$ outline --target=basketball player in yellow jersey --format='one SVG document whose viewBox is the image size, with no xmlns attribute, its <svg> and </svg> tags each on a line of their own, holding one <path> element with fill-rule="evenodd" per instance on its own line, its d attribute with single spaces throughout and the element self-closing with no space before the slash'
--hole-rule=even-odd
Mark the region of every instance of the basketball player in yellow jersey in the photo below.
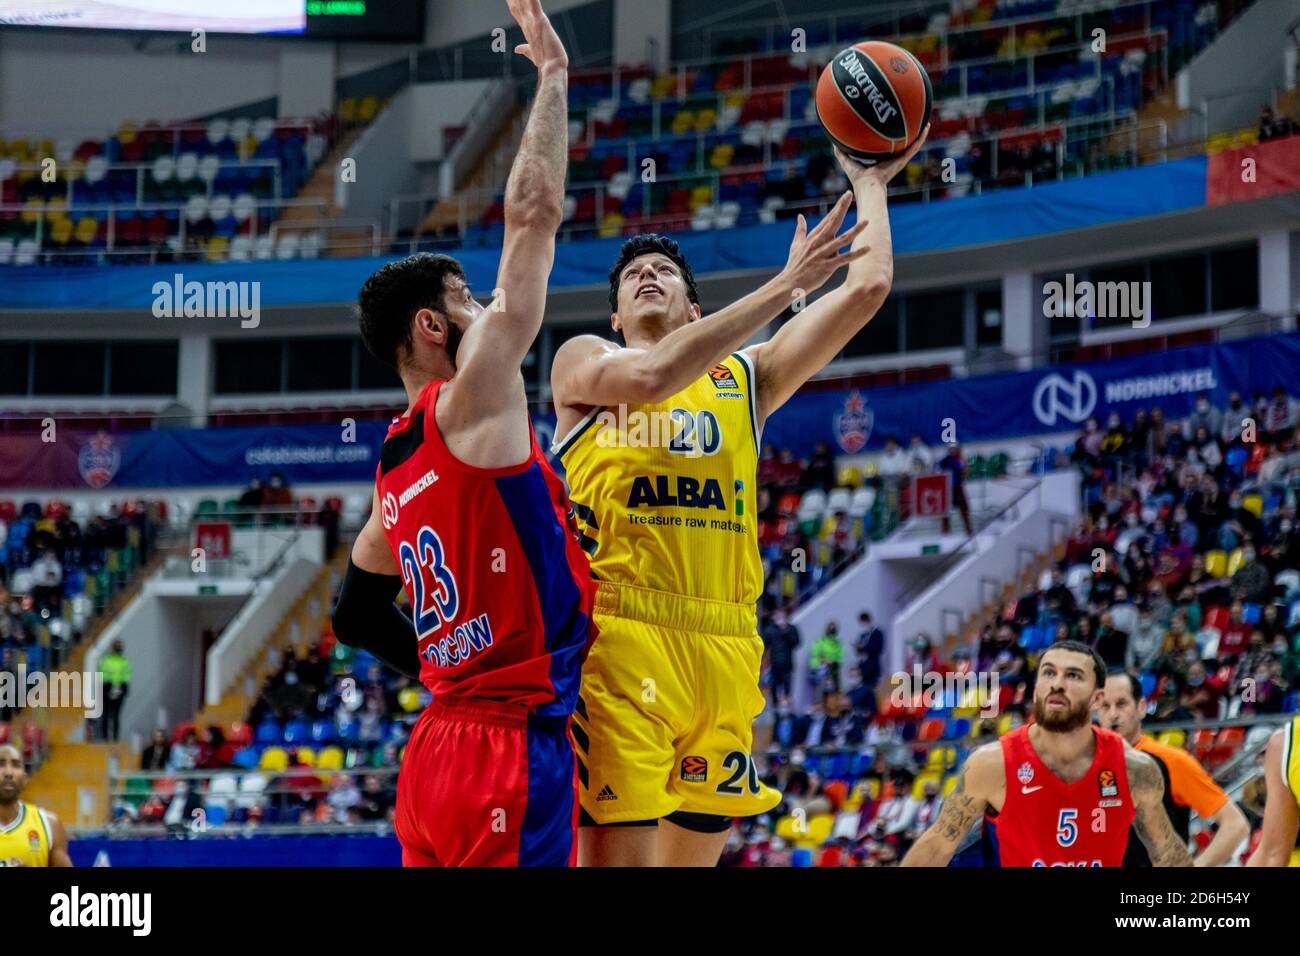
<svg viewBox="0 0 1300 956">
<path fill-rule="evenodd" d="M 14 746 L 0 744 L 0 867 L 37 866 L 72 867 L 68 849 L 68 837 L 62 825 L 55 815 L 30 804 L 22 802 L 19 798 L 28 781 L 22 755 Z"/>
<path fill-rule="evenodd" d="M 834 357 L 883 304 L 892 282 L 892 254 L 885 187 L 924 139 L 907 155 L 869 169 L 837 153 L 856 194 L 858 225 L 837 236 L 852 197 L 847 193 L 811 234 L 801 216 L 786 269 L 760 290 L 704 320 L 690 267 L 672 240 L 644 235 L 628 241 L 610 274 L 611 325 L 625 337 L 624 349 L 595 336 L 574 337 L 558 350 L 551 372 L 561 455 L 582 537 L 598 582 L 595 618 L 601 632 L 586 662 L 574 726 L 580 781 L 579 865 L 716 865 L 732 818 L 766 812 L 779 804 L 780 794 L 761 783 L 750 754 L 753 722 L 765 703 L 757 682 L 763 646 L 756 632 L 756 606 L 763 584 L 755 511 L 759 438 L 764 420 Z M 845 283 L 795 314 L 768 342 L 736 351 L 799 296 L 824 283 L 845 260 L 849 265 Z M 836 256 L 837 248 L 852 242 L 848 256 Z"/>
<path fill-rule="evenodd" d="M 1300 831 L 1300 717 L 1296 717 L 1270 736 L 1265 755 L 1266 803 L 1260 843 L 1248 862 L 1247 866 L 1300 866 L 1300 850 L 1296 849 L 1297 836 Z"/>
</svg>

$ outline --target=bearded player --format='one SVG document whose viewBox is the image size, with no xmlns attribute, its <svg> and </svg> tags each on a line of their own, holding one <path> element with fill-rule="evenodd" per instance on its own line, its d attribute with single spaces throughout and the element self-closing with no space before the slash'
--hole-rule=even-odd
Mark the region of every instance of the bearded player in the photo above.
<svg viewBox="0 0 1300 956">
<path fill-rule="evenodd" d="M 892 250 L 885 187 L 925 139 L 923 133 L 908 153 L 870 169 L 838 153 L 857 198 L 857 225 L 838 235 L 852 198 L 848 193 L 811 233 L 800 217 L 786 270 L 748 298 L 703 320 L 691 267 L 671 240 L 649 234 L 628 240 L 610 273 L 611 326 L 626 338 L 622 349 L 594 335 L 572 338 L 557 352 L 551 374 L 560 454 L 597 585 L 596 620 L 602 635 L 586 664 L 574 726 L 582 781 L 581 865 L 716 865 L 732 819 L 771 810 L 781 795 L 761 782 L 751 754 L 753 720 L 764 707 L 758 677 L 763 645 L 756 631 L 756 603 L 764 586 L 755 515 L 759 439 L 764 421 L 840 351 L 884 303 L 892 282 Z M 847 281 L 794 315 L 769 341 L 736 351 L 806 292 L 821 286 L 846 261 Z"/>
<path fill-rule="evenodd" d="M 567 159 L 567 55 L 538 0 L 509 0 L 527 42 L 516 49 L 539 69 L 535 101 L 505 191 L 505 231 L 494 303 L 487 310 L 474 300 L 460 264 L 447 256 L 417 255 L 385 266 L 368 279 L 359 296 L 360 327 L 367 348 L 399 371 L 410 406 L 390 427 L 382 449 L 371 516 L 356 541 L 332 623 L 341 642 L 366 648 L 407 675 L 417 675 L 434 697 L 412 731 L 399 777 L 395 828 L 407 866 L 569 865 L 575 860 L 576 766 L 567 728 L 578 690 L 581 663 L 591 639 L 589 567 L 572 528 L 569 501 L 533 435 L 520 367 L 540 327 L 563 201 Z M 413 614 L 413 623 L 392 602 L 404 584 Z"/>
<path fill-rule="evenodd" d="M 1118 734 L 1090 724 L 1090 715 L 1102 702 L 1107 669 L 1101 657 L 1086 644 L 1063 640 L 1045 650 L 1039 662 L 1033 701 L 1033 721 L 974 751 L 961 769 L 956 786 L 946 798 L 939 816 L 903 859 L 903 866 L 946 866 L 974 824 L 984 815 L 986 827 L 995 827 L 1001 866 L 1122 866 L 1131 826 L 1155 866 L 1192 866 L 1191 856 L 1163 809 L 1164 782 L 1153 758 L 1131 747 Z"/>
<path fill-rule="evenodd" d="M 1252 867 L 1263 866 L 1275 867 L 1300 866 L 1300 850 L 1296 849 L 1297 837 L 1300 832 L 1300 717 L 1295 717 L 1271 735 L 1265 752 L 1266 804 L 1259 845 L 1247 864 Z"/>
<path fill-rule="evenodd" d="M 0 867 L 71 867 L 68 836 L 62 824 L 54 814 L 19 799 L 29 780 L 21 752 L 11 744 L 0 745 Z"/>
</svg>

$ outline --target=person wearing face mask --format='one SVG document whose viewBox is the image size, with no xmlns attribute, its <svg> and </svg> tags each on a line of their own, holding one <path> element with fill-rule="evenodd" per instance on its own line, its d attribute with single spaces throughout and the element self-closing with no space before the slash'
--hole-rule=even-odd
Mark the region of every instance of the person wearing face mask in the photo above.
<svg viewBox="0 0 1300 956">
<path fill-rule="evenodd" d="M 1188 665 L 1185 685 L 1180 696 L 1180 704 L 1195 716 L 1207 719 L 1218 719 L 1220 710 L 1220 705 L 1226 686 L 1226 681 L 1218 675 L 1210 675 L 1202 661 L 1196 659 Z"/>
<path fill-rule="evenodd" d="M 1271 580 L 1267 569 L 1257 558 L 1254 546 L 1247 543 L 1242 552 L 1243 564 L 1232 577 L 1231 589 L 1234 596 L 1249 603 L 1261 603 L 1267 595 L 1271 587 Z"/>
<path fill-rule="evenodd" d="M 773 695 L 777 702 L 784 702 L 790 697 L 794 663 L 794 652 L 799 647 L 801 639 L 798 629 L 789 621 L 787 611 L 783 608 L 778 607 L 761 635 L 768 655 L 771 670 Z"/>
<path fill-rule="evenodd" d="M 1234 442 L 1242 434 L 1243 422 L 1249 415 L 1249 410 L 1242 400 L 1240 393 L 1234 390 L 1230 392 L 1228 405 L 1223 414 L 1219 433 L 1219 437 L 1225 445 Z"/>
<path fill-rule="evenodd" d="M 1194 436 L 1198 427 L 1204 427 L 1210 435 L 1217 435 L 1222 427 L 1222 415 L 1220 411 L 1212 406 L 1208 394 L 1202 393 L 1197 398 L 1193 412 L 1185 421 L 1183 431 L 1185 438 L 1190 439 Z"/>
<path fill-rule="evenodd" d="M 1243 505 L 1243 497 L 1240 491 L 1233 491 L 1229 497 L 1225 520 L 1218 533 L 1218 545 L 1225 551 L 1230 552 L 1243 543 L 1247 539 L 1254 540 L 1260 538 L 1261 526 L 1258 518 Z"/>
</svg>

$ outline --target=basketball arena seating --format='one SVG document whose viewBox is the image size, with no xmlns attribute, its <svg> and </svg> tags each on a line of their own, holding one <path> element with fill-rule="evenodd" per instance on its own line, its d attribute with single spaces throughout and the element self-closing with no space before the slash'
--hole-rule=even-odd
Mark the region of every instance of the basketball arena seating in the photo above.
<svg viewBox="0 0 1300 956">
<path fill-rule="evenodd" d="M 1207 6 L 1188 0 L 1152 0 L 1074 15 L 1075 5 L 1063 3 L 980 3 L 948 21 L 941 17 L 916 25 L 917 34 L 889 38 L 913 51 L 928 69 L 935 92 L 935 113 L 927 147 L 905 170 L 906 187 L 897 198 L 933 198 L 1135 164 L 1134 138 L 1105 136 L 1134 126 L 1138 109 L 1166 83 L 1172 71 L 1209 43 L 1237 5 Z M 827 29 L 809 29 L 806 54 L 791 54 L 786 34 L 775 50 L 757 42 L 737 58 L 655 74 L 647 69 L 575 72 L 570 87 L 571 183 L 566 201 L 566 237 L 615 236 L 640 232 L 701 230 L 772 221 L 825 201 L 834 160 L 816 118 L 812 92 L 821 67 L 838 49 Z M 462 237 L 469 246 L 497 244 L 504 230 L 502 195 Z M 863 24 L 836 23 L 842 36 L 886 36 L 865 18 Z M 1092 29 L 1106 30 L 1105 52 L 1093 52 Z M 955 182 L 943 181 L 943 161 L 951 158 Z M 653 186 L 642 181 L 650 159 L 654 160 Z"/>
<path fill-rule="evenodd" d="M 16 676 L 22 668 L 29 674 L 57 667 L 94 619 L 106 610 L 113 597 L 128 586 L 148 558 L 157 526 L 165 517 L 158 507 L 127 501 L 96 516 L 74 516 L 65 502 L 51 501 L 43 508 L 34 501 L 17 506 L 12 500 L 0 500 L 0 671 Z M 16 726 L 8 722 L 13 715 L 0 709 L 0 742 L 20 742 L 26 759 L 33 763 L 44 746 L 43 728 L 28 715 L 20 715 Z M 36 572 L 47 551 L 52 551 L 62 576 L 57 586 L 42 586 Z"/>
<path fill-rule="evenodd" d="M 292 120 L 268 118 L 218 119 L 200 124 L 127 123 L 103 140 L 0 140 L 0 265 L 110 261 L 127 263 L 154 259 L 231 259 L 313 257 L 319 254 L 319 234 L 286 233 L 275 243 L 268 231 L 281 212 L 280 201 L 295 196 L 336 137 L 339 122 L 333 117 Z M 57 161 L 57 179 L 46 183 L 41 163 L 50 157 Z"/>
</svg>

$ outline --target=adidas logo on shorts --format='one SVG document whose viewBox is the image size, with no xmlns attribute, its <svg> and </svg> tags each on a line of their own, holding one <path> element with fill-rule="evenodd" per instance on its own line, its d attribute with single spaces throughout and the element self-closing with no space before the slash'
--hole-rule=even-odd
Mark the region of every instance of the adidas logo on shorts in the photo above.
<svg viewBox="0 0 1300 956">
<path fill-rule="evenodd" d="M 599 793 L 597 797 L 597 801 L 617 800 L 618 798 L 610 786 L 606 784 Z"/>
</svg>

